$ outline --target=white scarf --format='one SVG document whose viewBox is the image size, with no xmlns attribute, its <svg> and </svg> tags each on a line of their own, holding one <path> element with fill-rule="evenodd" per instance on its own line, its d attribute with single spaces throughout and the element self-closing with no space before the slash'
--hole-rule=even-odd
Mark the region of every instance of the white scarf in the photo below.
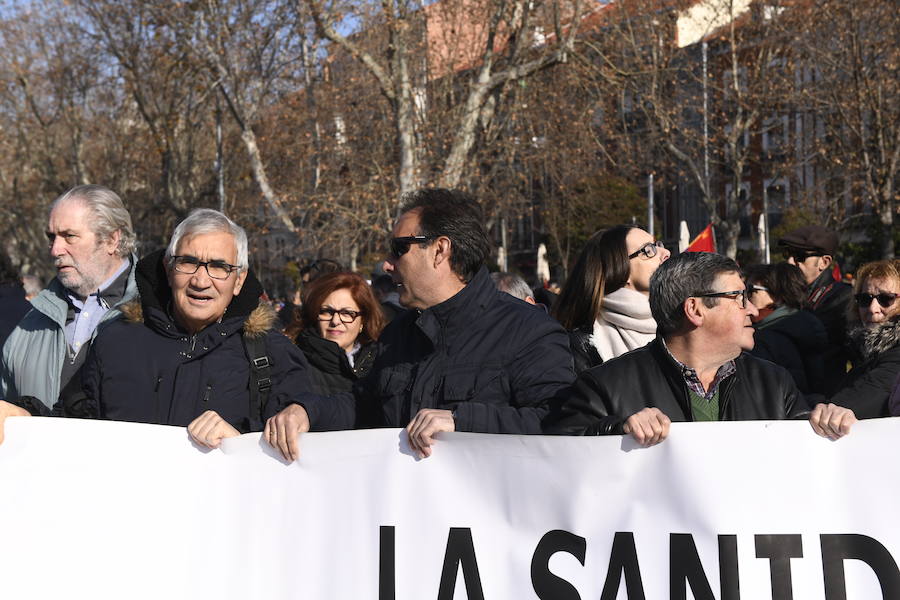
<svg viewBox="0 0 900 600">
<path fill-rule="evenodd" d="M 623 287 L 603 297 L 600 317 L 595 322 L 590 339 L 604 362 L 637 348 L 644 346 L 655 338 L 657 326 L 651 314 L 648 297 L 632 289 Z"/>
</svg>

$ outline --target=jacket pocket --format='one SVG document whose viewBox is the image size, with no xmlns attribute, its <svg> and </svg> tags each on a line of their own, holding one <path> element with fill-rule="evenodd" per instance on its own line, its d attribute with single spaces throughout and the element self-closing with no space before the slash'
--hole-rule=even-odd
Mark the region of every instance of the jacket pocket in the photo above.
<svg viewBox="0 0 900 600">
<path fill-rule="evenodd" d="M 508 404 L 512 401 L 508 379 L 505 372 L 500 368 L 487 365 L 479 366 L 457 366 L 448 368 L 442 379 L 438 408 L 452 409 L 461 402 L 478 402 L 488 404 Z"/>
</svg>

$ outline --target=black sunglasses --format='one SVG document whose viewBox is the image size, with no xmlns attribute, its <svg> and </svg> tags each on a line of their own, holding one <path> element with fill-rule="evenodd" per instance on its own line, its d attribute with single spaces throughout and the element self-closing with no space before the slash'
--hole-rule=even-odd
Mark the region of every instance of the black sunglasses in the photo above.
<svg viewBox="0 0 900 600">
<path fill-rule="evenodd" d="M 896 300 L 899 294 L 882 292 L 876 295 L 865 293 L 859 293 L 853 296 L 859 307 L 869 307 L 872 301 L 876 300 L 882 308 L 889 308 Z"/>
<path fill-rule="evenodd" d="M 435 238 L 432 236 L 417 235 L 415 236 L 392 237 L 389 243 L 390 255 L 394 258 L 398 258 L 407 253 L 413 243 L 425 243 Z"/>
<path fill-rule="evenodd" d="M 792 257 L 794 258 L 796 262 L 803 262 L 810 257 L 817 256 L 822 256 L 822 254 L 817 252 L 806 251 L 797 249 L 783 249 L 782 255 L 785 261 Z"/>
</svg>

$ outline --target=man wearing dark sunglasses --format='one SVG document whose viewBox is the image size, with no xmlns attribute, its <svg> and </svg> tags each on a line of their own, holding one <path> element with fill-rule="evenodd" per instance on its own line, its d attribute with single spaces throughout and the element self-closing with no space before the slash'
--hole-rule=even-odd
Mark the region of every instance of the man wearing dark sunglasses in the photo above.
<svg viewBox="0 0 900 600">
<path fill-rule="evenodd" d="M 551 399 L 574 379 L 567 335 L 559 324 L 542 311 L 497 290 L 483 264 L 491 251 L 484 216 L 475 199 L 461 191 L 425 188 L 407 196 L 389 241 L 389 255 L 382 266 L 397 286 L 401 303 L 410 310 L 394 319 L 379 339 L 379 355 L 369 377 L 362 383 L 354 400 L 348 397 L 305 401 L 284 411 L 269 422 L 292 442 L 279 450 L 291 461 L 298 456 L 297 433 L 310 429 L 348 429 L 357 426 L 406 427 L 411 450 L 421 457 L 430 456 L 436 433 L 454 431 L 528 434 L 541 432 L 541 419 L 548 413 Z"/>
<path fill-rule="evenodd" d="M 807 417 L 816 434 L 835 439 L 846 435 L 856 420 L 852 410 L 832 404 L 818 404 L 811 412 L 786 369 L 748 354 L 755 342 L 751 318 L 759 313 L 751 301 L 736 262 L 717 253 L 683 253 L 663 263 L 650 279 L 650 307 L 658 328 L 658 337 L 647 345 L 581 373 L 562 407 L 545 421 L 546 432 L 583 435 L 630 434 L 640 445 L 651 446 L 666 439 L 672 421 L 782 420 Z"/>
<path fill-rule="evenodd" d="M 805 307 L 818 317 L 825 326 L 829 344 L 824 351 L 825 370 L 826 374 L 822 391 L 828 396 L 836 390 L 845 375 L 849 356 L 846 350 L 847 313 L 852 295 L 852 286 L 835 279 L 835 262 L 834 257 L 838 244 L 838 237 L 836 233 L 818 225 L 807 225 L 791 231 L 778 241 L 786 262 L 796 265 L 803 273 L 809 288 Z"/>
</svg>

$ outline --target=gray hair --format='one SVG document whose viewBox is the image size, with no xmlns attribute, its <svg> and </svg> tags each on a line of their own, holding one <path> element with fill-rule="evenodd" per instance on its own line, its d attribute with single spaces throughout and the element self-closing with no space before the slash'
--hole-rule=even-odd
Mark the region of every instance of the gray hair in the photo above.
<svg viewBox="0 0 900 600">
<path fill-rule="evenodd" d="M 658 335 L 665 338 L 677 332 L 684 326 L 686 319 L 683 307 L 688 298 L 702 294 L 714 292 L 713 287 L 716 278 L 723 273 L 741 272 L 736 262 L 729 258 L 719 254 L 704 252 L 684 252 L 663 262 L 650 278 L 650 304 L 652 315 L 657 324 Z M 708 307 L 714 307 L 720 298 L 704 298 L 703 302 Z"/>
<path fill-rule="evenodd" d="M 99 240 L 109 240 L 117 230 L 121 236 L 115 253 L 121 258 L 126 258 L 135 251 L 136 239 L 130 215 L 120 197 L 113 191 L 103 186 L 91 184 L 76 186 L 57 198 L 50 206 L 50 211 L 60 204 L 68 201 L 79 202 L 86 207 L 91 214 L 90 223 L 92 230 Z"/>
<path fill-rule="evenodd" d="M 182 239 L 204 234 L 217 233 L 228 233 L 232 235 L 236 246 L 238 267 L 242 270 L 248 269 L 248 242 L 245 230 L 219 211 L 206 208 L 194 209 L 175 229 L 165 253 L 166 262 L 170 261 L 174 255 Z"/>
<path fill-rule="evenodd" d="M 533 296 L 533 293 L 527 284 L 520 276 L 506 272 L 493 272 L 490 276 L 500 292 L 504 292 L 514 297 L 524 300 L 528 297 Z"/>
<path fill-rule="evenodd" d="M 40 278 L 35 275 L 27 274 L 22 277 L 22 283 L 27 297 L 33 297 L 39 294 L 42 290 L 44 286 Z"/>
</svg>

